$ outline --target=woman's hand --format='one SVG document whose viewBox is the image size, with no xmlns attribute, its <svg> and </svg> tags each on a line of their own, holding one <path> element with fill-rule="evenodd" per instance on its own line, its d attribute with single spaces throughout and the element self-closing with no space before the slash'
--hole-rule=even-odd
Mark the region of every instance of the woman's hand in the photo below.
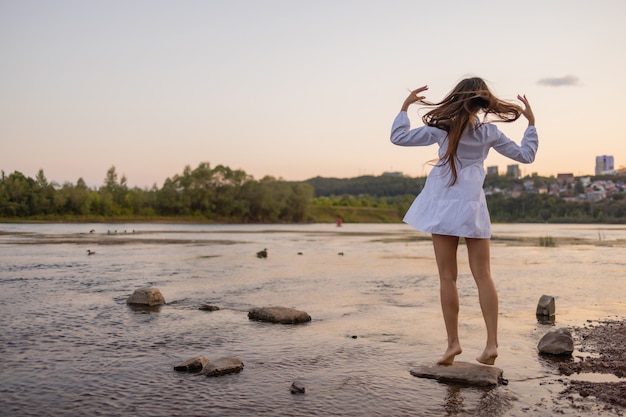
<svg viewBox="0 0 626 417">
<path fill-rule="evenodd" d="M 419 94 L 424 91 L 428 90 L 428 86 L 425 85 L 415 90 L 411 91 L 410 95 L 406 98 L 402 106 L 401 111 L 407 111 L 409 106 L 414 103 L 417 102 L 421 101 L 425 99 L 425 96 L 420 96 Z"/>
<path fill-rule="evenodd" d="M 535 118 L 531 107 L 528 100 L 525 95 L 518 95 L 517 98 L 524 104 L 524 108 L 522 110 L 522 115 L 528 120 L 529 124 L 529 126 L 534 126 L 535 124 Z"/>
</svg>

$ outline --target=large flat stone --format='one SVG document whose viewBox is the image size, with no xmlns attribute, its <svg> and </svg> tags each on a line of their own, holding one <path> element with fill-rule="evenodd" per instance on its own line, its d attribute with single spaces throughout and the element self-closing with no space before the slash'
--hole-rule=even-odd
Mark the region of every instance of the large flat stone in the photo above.
<svg viewBox="0 0 626 417">
<path fill-rule="evenodd" d="M 225 375 L 233 373 L 237 373 L 243 370 L 244 366 L 243 362 L 239 359 L 234 357 L 224 357 L 207 363 L 199 374 L 209 377 Z"/>
<path fill-rule="evenodd" d="M 481 365 L 464 362 L 455 362 L 451 365 L 447 366 L 435 364 L 426 365 L 422 365 L 410 371 L 412 375 L 417 377 L 433 379 L 444 382 L 450 382 L 481 386 L 488 386 L 497 385 L 502 379 L 503 372 L 502 369 L 492 366 Z"/>
<path fill-rule="evenodd" d="M 286 324 L 297 324 L 311 321 L 311 317 L 308 313 L 291 308 L 283 307 L 264 307 L 260 308 L 253 308 L 249 310 L 248 316 L 250 320 L 262 321 L 266 322 Z"/>
</svg>

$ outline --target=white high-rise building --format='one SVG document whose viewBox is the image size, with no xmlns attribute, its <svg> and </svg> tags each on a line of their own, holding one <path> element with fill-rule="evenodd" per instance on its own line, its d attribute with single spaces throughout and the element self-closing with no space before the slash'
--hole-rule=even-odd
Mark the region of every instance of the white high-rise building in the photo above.
<svg viewBox="0 0 626 417">
<path fill-rule="evenodd" d="M 600 175 L 604 173 L 609 172 L 614 170 L 614 159 L 612 155 L 602 155 L 596 157 L 595 170 L 595 175 Z"/>
</svg>

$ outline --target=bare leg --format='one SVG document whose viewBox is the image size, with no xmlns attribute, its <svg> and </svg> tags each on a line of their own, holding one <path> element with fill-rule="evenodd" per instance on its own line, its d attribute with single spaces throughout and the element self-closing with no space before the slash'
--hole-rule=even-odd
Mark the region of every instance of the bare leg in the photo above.
<svg viewBox="0 0 626 417">
<path fill-rule="evenodd" d="M 449 365 L 453 363 L 455 356 L 461 353 L 462 351 L 458 335 L 458 324 L 459 302 L 457 287 L 456 283 L 457 279 L 457 250 L 459 238 L 454 236 L 441 235 L 433 234 L 432 237 L 435 255 L 440 278 L 440 298 L 444 321 L 447 333 L 448 344 L 447 349 L 442 358 L 437 361 L 438 364 L 445 365 Z"/>
<path fill-rule="evenodd" d="M 476 358 L 478 362 L 489 365 L 493 365 L 497 356 L 497 349 L 498 345 L 497 336 L 498 306 L 498 297 L 496 289 L 491 276 L 490 267 L 490 243 L 489 239 L 476 239 L 466 238 L 470 268 L 478 288 L 479 296 L 479 301 L 487 331 L 487 339 L 486 346 L 481 355 Z"/>
</svg>

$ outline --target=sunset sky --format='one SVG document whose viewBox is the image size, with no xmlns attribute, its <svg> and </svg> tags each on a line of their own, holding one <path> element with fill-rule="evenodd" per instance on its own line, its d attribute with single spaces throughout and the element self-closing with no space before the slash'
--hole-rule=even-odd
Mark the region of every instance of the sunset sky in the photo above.
<svg viewBox="0 0 626 417">
<path fill-rule="evenodd" d="M 75 183 L 81 177 L 91 186 L 101 186 L 111 165 L 134 186 L 149 187 L 202 162 L 243 170 L 258 179 L 267 175 L 288 180 L 303 180 L 317 176 L 346 178 L 398 170 L 409 176 L 424 176 L 437 148 L 401 148 L 389 142 L 390 126 L 409 90 L 427 84 L 427 98 L 436 102 L 465 76 L 482 76 L 501 98 L 514 100 L 517 94 L 526 94 L 535 112 L 540 141 L 536 162 L 521 167 L 523 174 L 555 175 L 559 173 L 594 174 L 595 155 L 614 155 L 615 167 L 626 166 L 626 127 L 623 102 L 626 95 L 626 1 L 532 0 L 521 2 L 482 1 L 252 0 L 106 0 L 0 0 L 0 167 L 7 175 L 17 170 L 33 178 L 41 168 L 50 181 Z M 526 122 L 499 126 L 518 143 Z M 485 165 L 498 165 L 501 174 L 511 162 L 492 151 Z M 416 107 L 409 111 L 415 126 L 421 124 Z"/>
</svg>

